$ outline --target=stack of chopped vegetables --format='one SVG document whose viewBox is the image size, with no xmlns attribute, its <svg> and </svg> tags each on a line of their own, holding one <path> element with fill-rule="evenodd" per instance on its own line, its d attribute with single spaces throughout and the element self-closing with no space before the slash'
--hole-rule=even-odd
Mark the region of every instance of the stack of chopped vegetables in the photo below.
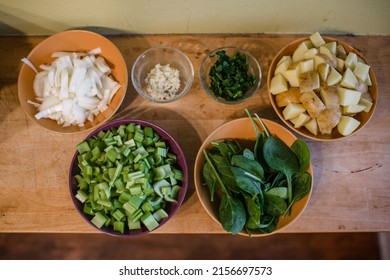
<svg viewBox="0 0 390 280">
<path fill-rule="evenodd" d="M 78 185 L 76 198 L 83 203 L 83 212 L 91 217 L 91 221 L 97 228 L 106 227 L 119 232 L 142 230 L 142 224 L 150 231 L 154 230 L 164 218 L 168 218 L 167 207 L 170 202 L 176 203 L 179 190 L 183 181 L 183 171 L 176 166 L 177 156 L 170 152 L 166 142 L 160 139 L 159 135 L 150 127 L 143 127 L 135 122 L 105 131 L 101 131 L 95 136 L 77 145 L 79 154 L 77 159 L 80 170 L 80 174 L 75 175 Z"/>
</svg>

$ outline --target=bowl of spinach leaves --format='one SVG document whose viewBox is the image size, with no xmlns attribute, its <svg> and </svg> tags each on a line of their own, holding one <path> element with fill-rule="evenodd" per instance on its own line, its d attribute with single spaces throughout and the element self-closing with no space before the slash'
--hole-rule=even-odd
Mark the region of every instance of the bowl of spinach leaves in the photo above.
<svg viewBox="0 0 390 280">
<path fill-rule="evenodd" d="M 255 94 L 259 88 L 261 83 L 262 75 L 260 66 L 255 57 L 248 52 L 239 48 L 231 46 L 216 49 L 208 54 L 202 61 L 200 69 L 200 82 L 203 89 L 212 99 L 225 104 L 235 104 L 243 102 L 247 100 Z"/>
<path fill-rule="evenodd" d="M 226 123 L 215 130 L 203 143 L 198 152 L 195 162 L 194 175 L 195 187 L 199 198 L 203 206 L 210 216 L 229 233 L 257 237 L 276 233 L 284 229 L 296 220 L 304 210 L 311 195 L 313 184 L 313 174 L 310 161 L 310 149 L 304 140 L 296 138 L 292 133 L 282 126 L 269 120 L 261 119 L 255 114 L 254 118 L 247 109 L 248 118 L 241 118 Z"/>
</svg>

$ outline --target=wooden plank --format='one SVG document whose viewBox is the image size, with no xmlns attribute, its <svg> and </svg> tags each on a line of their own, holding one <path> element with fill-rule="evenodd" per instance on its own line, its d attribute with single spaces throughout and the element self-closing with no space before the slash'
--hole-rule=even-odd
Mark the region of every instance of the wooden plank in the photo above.
<svg viewBox="0 0 390 280">
<path fill-rule="evenodd" d="M 282 123 L 273 111 L 267 96 L 266 79 L 268 69 L 274 55 L 286 44 L 300 36 L 241 35 L 134 35 L 109 37 L 123 53 L 129 70 L 138 55 L 151 46 L 167 45 L 179 48 L 187 54 L 194 65 L 195 79 L 190 92 L 183 98 L 170 104 L 160 105 L 149 102 L 138 96 L 130 83 L 124 102 L 114 118 L 132 117 L 151 121 L 167 130 L 176 138 L 184 150 L 189 165 L 190 181 L 187 197 L 178 213 L 156 233 L 224 233 L 223 229 L 210 218 L 199 202 L 193 183 L 193 166 L 198 149 L 206 137 L 220 125 L 230 120 L 245 116 L 245 106 L 265 118 Z M 75 145 L 85 137 L 87 133 L 76 135 L 59 135 L 45 130 L 29 120 L 20 107 L 17 95 L 17 78 L 21 59 L 45 37 L 0 37 L 0 51 L 3 55 L 0 65 L 0 232 L 97 232 L 85 222 L 73 207 L 68 188 L 68 172 L 71 159 L 75 151 Z M 303 232 L 390 231 L 390 177 L 387 173 L 390 167 L 390 116 L 387 111 L 390 106 L 390 82 L 388 78 L 390 71 L 390 37 L 362 36 L 337 36 L 342 40 L 359 49 L 373 68 L 378 81 L 379 101 L 373 120 L 357 135 L 339 142 L 327 143 L 308 141 L 312 152 L 312 162 L 314 173 L 314 189 L 311 201 L 301 217 L 283 232 Z M 257 94 L 249 101 L 236 105 L 223 105 L 212 100 L 202 90 L 199 81 L 199 70 L 202 59 L 210 50 L 226 45 L 234 45 L 246 49 L 257 58 L 262 68 L 263 82 Z"/>
</svg>

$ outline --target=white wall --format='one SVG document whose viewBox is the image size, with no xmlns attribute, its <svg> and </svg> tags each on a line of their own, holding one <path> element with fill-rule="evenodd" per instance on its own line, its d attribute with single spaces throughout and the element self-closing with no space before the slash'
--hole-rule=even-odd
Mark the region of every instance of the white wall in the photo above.
<svg viewBox="0 0 390 280">
<path fill-rule="evenodd" d="M 113 0 L 109 1 L 91 0 L 0 0 L 0 35 L 18 34 L 37 35 L 48 35 L 68 29 L 88 27 L 102 33 L 132 33 L 151 34 L 174 33 L 266 33 L 277 34 L 310 33 L 317 31 L 326 34 L 333 34 L 348 33 L 358 35 L 390 35 L 390 0 L 322 0 L 318 1 L 302 0 L 131 0 Z"/>
</svg>

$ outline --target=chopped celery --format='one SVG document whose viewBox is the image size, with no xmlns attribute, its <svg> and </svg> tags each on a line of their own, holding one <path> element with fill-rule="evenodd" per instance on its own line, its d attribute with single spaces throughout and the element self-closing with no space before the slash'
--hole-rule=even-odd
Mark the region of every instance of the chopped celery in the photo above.
<svg viewBox="0 0 390 280">
<path fill-rule="evenodd" d="M 91 138 L 78 144 L 76 148 L 78 152 L 77 163 L 81 171 L 74 176 L 77 186 L 75 196 L 83 205 L 83 213 L 92 216 L 91 221 L 97 228 L 106 227 L 121 233 L 144 229 L 153 230 L 158 226 L 160 221 L 168 216 L 165 207 L 172 202 L 176 202 L 178 192 L 181 188 L 180 185 L 183 180 L 183 172 L 176 166 L 177 158 L 175 154 L 171 153 L 166 141 L 162 140 L 158 134 L 150 127 L 144 127 L 133 123 L 101 132 Z"/>
<path fill-rule="evenodd" d="M 141 217 L 141 221 L 148 229 L 150 231 L 154 230 L 159 224 L 156 220 L 151 213 L 152 212 L 147 212 Z"/>
</svg>

